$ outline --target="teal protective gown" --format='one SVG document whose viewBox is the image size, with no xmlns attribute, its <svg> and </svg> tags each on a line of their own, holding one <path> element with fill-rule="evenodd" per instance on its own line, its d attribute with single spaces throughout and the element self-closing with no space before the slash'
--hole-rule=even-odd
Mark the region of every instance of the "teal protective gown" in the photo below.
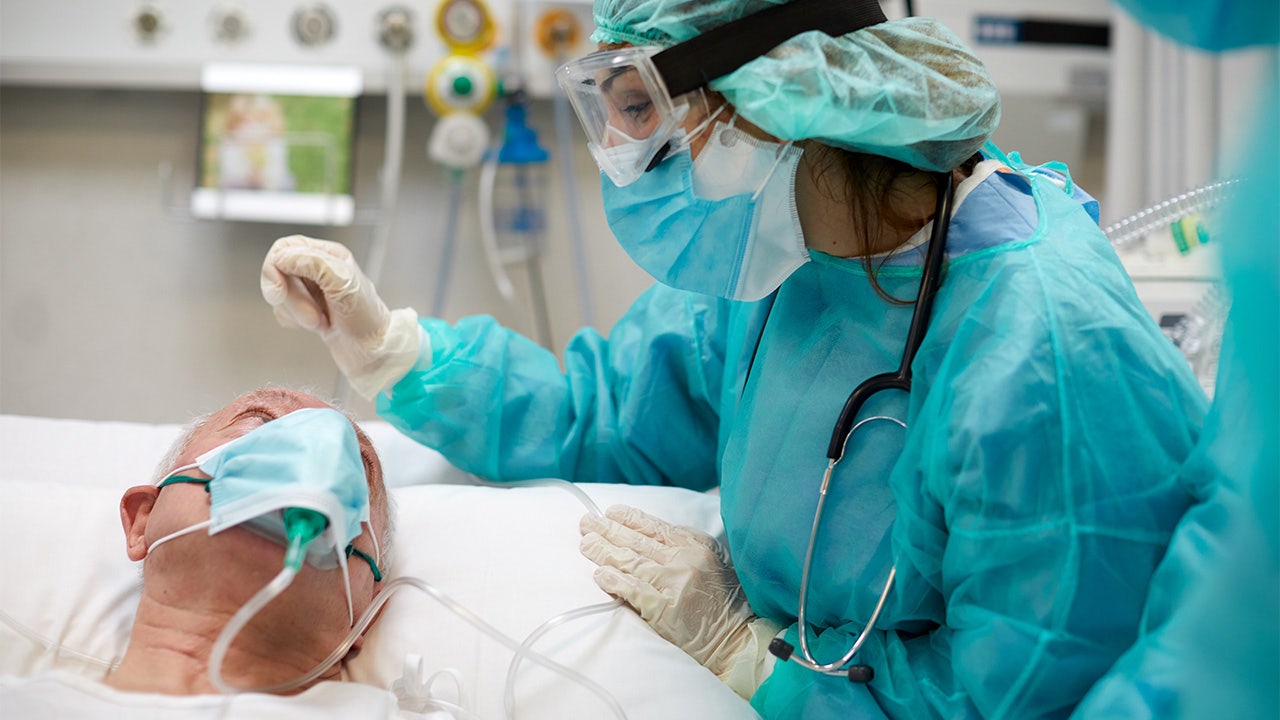
<svg viewBox="0 0 1280 720">
<path fill-rule="evenodd" d="M 965 198 L 951 221 L 947 264 L 930 329 L 913 364 L 913 391 L 874 396 L 862 414 L 905 417 L 908 430 L 877 421 L 856 433 L 835 473 L 817 544 L 808 610 L 815 657 L 823 663 L 843 655 L 870 615 L 892 564 L 899 574 L 887 606 L 858 659 L 876 669 L 873 682 L 860 686 L 779 661 L 751 702 L 765 718 L 1064 717 L 1135 638 L 1150 578 L 1193 491 L 1180 473 L 1200 428 L 1207 402 L 1186 363 L 1151 320 L 1096 222 L 1096 204 L 1048 173 L 995 172 Z M 434 352 L 377 403 L 380 415 L 464 469 L 495 480 L 544 477 L 722 488 L 722 516 L 737 572 L 755 612 L 780 622 L 794 645 L 800 574 L 833 425 L 849 392 L 867 377 L 898 367 L 913 306 L 891 304 L 876 293 L 861 262 L 816 254 L 768 300 L 738 304 L 654 285 L 604 337 L 585 329 L 568 344 L 562 372 L 553 354 L 482 317 L 449 324 L 424 319 Z M 882 288 L 897 299 L 915 298 L 924 246 L 885 262 L 876 275 Z"/>
</svg>

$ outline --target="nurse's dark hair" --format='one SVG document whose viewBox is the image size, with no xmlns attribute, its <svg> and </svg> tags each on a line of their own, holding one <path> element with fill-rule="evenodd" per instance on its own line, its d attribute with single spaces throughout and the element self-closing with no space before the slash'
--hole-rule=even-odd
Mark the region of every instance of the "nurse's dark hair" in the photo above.
<svg viewBox="0 0 1280 720">
<path fill-rule="evenodd" d="M 815 172 L 821 174 L 839 168 L 844 178 L 846 195 L 851 204 L 851 212 L 861 245 L 858 254 L 877 294 L 891 304 L 908 305 L 915 301 L 915 297 L 897 298 L 888 293 L 877 281 L 878 269 L 891 257 L 891 253 L 872 259 L 873 249 L 882 246 L 880 239 L 887 231 L 914 232 L 922 227 L 920 221 L 897 212 L 898 200 L 907 198 L 926 187 L 936 187 L 936 173 L 920 170 L 900 161 L 880 156 L 832 148 L 816 166 Z M 975 153 L 956 168 L 966 178 L 981 160 L 980 154 Z"/>
</svg>

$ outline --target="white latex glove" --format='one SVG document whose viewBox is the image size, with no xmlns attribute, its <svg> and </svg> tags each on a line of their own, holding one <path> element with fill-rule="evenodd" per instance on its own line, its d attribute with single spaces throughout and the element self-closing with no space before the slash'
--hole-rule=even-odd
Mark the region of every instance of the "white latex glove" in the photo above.
<svg viewBox="0 0 1280 720">
<path fill-rule="evenodd" d="M 588 513 L 580 522 L 582 554 L 600 565 L 593 577 L 601 589 L 629 603 L 662 637 L 675 644 L 716 675 L 742 697 L 749 699 L 772 668 L 772 657 L 766 649 L 781 628 L 770 621 L 753 615 L 728 557 L 713 537 L 692 528 L 672 525 L 632 507 L 616 506 L 607 509 L 604 519 Z"/>
<path fill-rule="evenodd" d="M 398 381 L 413 367 L 421 349 L 428 347 L 412 308 L 389 311 L 346 247 L 338 243 L 294 235 L 278 239 L 270 249 L 263 263 L 260 283 L 263 296 L 272 307 L 279 323 L 285 327 L 301 327 L 317 333 L 324 340 L 337 364 L 357 392 L 368 399 Z"/>
</svg>

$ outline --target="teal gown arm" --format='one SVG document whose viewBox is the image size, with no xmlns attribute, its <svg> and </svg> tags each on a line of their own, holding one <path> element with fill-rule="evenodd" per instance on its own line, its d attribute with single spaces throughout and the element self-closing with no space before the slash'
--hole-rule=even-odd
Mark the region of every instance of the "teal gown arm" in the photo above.
<svg viewBox="0 0 1280 720">
<path fill-rule="evenodd" d="M 410 437 L 439 451 L 461 469 L 495 481 L 553 477 L 582 482 L 618 482 L 672 485 L 701 490 L 715 486 L 718 421 L 717 401 L 724 365 L 721 303 L 656 285 L 641 296 L 604 339 L 592 329 L 581 330 L 566 346 L 563 371 L 554 354 L 485 316 L 466 318 L 454 325 L 426 317 L 420 321 L 429 338 L 432 358 L 425 358 L 376 402 L 379 415 Z"/>
</svg>

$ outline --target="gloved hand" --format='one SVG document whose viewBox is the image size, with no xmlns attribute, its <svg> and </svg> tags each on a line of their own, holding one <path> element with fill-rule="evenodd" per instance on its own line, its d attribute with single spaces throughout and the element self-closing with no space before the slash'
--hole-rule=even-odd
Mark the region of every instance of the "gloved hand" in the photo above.
<svg viewBox="0 0 1280 720">
<path fill-rule="evenodd" d="M 600 566 L 593 575 L 600 588 L 630 604 L 662 637 L 675 644 L 715 674 L 741 696 L 749 700 L 772 667 L 772 656 L 767 653 L 768 644 L 782 628 L 766 619 L 754 616 L 728 558 L 715 539 L 693 528 L 673 525 L 631 507 L 615 506 L 607 510 L 604 519 L 589 513 L 580 522 L 582 553 Z"/>
<path fill-rule="evenodd" d="M 347 248 L 338 243 L 295 235 L 279 239 L 273 244 L 263 263 L 260 282 L 263 296 L 272 307 L 279 323 L 285 327 L 301 327 L 317 333 L 324 340 L 337 364 L 357 392 L 369 399 L 402 378 L 414 365 L 424 342 L 415 312 L 409 307 L 390 312 Z"/>
</svg>

